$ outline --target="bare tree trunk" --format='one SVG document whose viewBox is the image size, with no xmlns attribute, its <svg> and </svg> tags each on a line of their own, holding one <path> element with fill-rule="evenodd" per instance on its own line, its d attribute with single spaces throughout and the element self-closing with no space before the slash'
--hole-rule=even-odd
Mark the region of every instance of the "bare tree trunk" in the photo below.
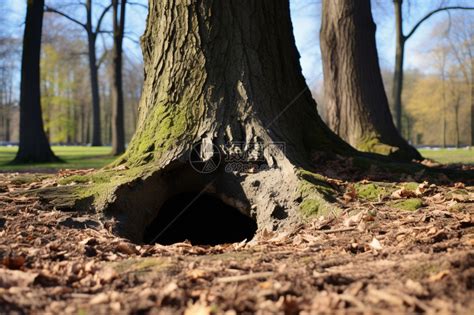
<svg viewBox="0 0 474 315">
<path fill-rule="evenodd" d="M 50 162 L 60 160 L 53 154 L 44 131 L 43 124 L 41 106 L 40 83 L 40 63 L 41 37 L 43 21 L 44 7 L 44 0 L 29 0 L 27 6 L 23 44 L 21 78 L 20 105 L 20 143 L 18 152 L 14 160 L 15 163 Z"/>
<path fill-rule="evenodd" d="M 120 11 L 118 0 L 112 0 L 113 6 L 113 28 L 114 36 L 113 59 L 113 73 L 112 108 L 112 155 L 119 155 L 125 152 L 124 112 L 124 104 L 123 90 L 122 69 L 123 64 L 122 51 L 122 47 L 124 34 L 125 18 L 126 0 L 121 0 L 120 7 Z"/>
<path fill-rule="evenodd" d="M 460 98 L 459 93 L 456 97 L 454 107 L 454 114 L 455 134 L 455 139 L 456 147 L 459 148 L 460 146 L 460 137 L 459 118 L 459 112 L 460 102 Z"/>
<path fill-rule="evenodd" d="M 422 159 L 421 155 L 402 138 L 395 127 L 390 113 L 379 66 L 375 40 L 375 25 L 371 13 L 370 0 L 324 0 L 323 4 L 322 25 L 320 36 L 321 49 L 324 68 L 325 98 L 327 113 L 327 122 L 330 128 L 343 139 L 354 147 L 363 151 L 379 153 L 403 160 Z"/>
<path fill-rule="evenodd" d="M 93 118 L 92 127 L 92 146 L 102 146 L 101 133 L 100 101 L 99 90 L 98 69 L 96 51 L 96 45 L 97 33 L 93 32 L 92 19 L 92 0 L 86 0 L 86 13 L 87 17 L 86 24 L 86 28 L 88 39 L 88 51 L 92 98 L 92 120 Z"/>
<path fill-rule="evenodd" d="M 471 146 L 474 146 L 474 58 L 471 58 L 471 71 L 470 90 L 470 107 L 471 125 Z"/>
<path fill-rule="evenodd" d="M 402 100 L 403 78 L 404 51 L 405 47 L 405 38 L 403 32 L 402 2 L 404 0 L 394 0 L 395 9 L 396 31 L 396 52 L 393 85 L 392 93 L 394 110 L 395 110 L 395 124 L 400 133 L 402 133 Z"/>
<path fill-rule="evenodd" d="M 442 126 L 441 130 L 442 134 L 442 147 L 445 148 L 447 143 L 446 142 L 447 123 L 446 106 L 447 102 L 446 91 L 446 85 L 444 71 L 444 61 L 443 59 L 442 77 L 441 75 L 442 81 L 442 122 L 441 120 Z"/>
</svg>

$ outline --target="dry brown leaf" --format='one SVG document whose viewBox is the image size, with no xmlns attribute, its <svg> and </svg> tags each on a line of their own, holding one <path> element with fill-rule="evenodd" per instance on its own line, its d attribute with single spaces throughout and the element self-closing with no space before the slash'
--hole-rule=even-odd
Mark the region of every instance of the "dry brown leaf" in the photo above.
<svg viewBox="0 0 474 315">
<path fill-rule="evenodd" d="M 25 257 L 21 256 L 8 256 L 2 259 L 2 266 L 3 264 L 6 268 L 14 270 L 17 270 L 22 268 L 25 262 Z"/>
<path fill-rule="evenodd" d="M 347 227 L 357 226 L 361 220 L 364 214 L 364 212 L 362 211 L 356 214 L 357 215 L 350 216 L 344 220 L 343 225 Z"/>
<path fill-rule="evenodd" d="M 187 271 L 186 274 L 189 278 L 194 279 L 204 278 L 208 276 L 210 274 L 206 271 L 201 269 L 193 269 Z"/>
<path fill-rule="evenodd" d="M 402 188 L 395 191 L 391 194 L 391 198 L 397 199 L 415 197 L 416 195 L 417 194 L 413 191 L 409 190 L 405 188 Z"/>
<path fill-rule="evenodd" d="M 430 276 L 429 279 L 430 282 L 434 282 L 438 281 L 442 279 L 451 273 L 450 272 L 449 270 L 445 270 Z"/>
<path fill-rule="evenodd" d="M 380 242 L 377 238 L 374 237 L 370 243 L 369 244 L 370 247 L 375 250 L 381 250 L 382 248 L 382 246 Z"/>
<path fill-rule="evenodd" d="M 204 303 L 199 301 L 194 304 L 189 304 L 186 310 L 185 309 L 184 315 L 207 315 L 211 314 L 212 308 Z"/>
<path fill-rule="evenodd" d="M 417 196 L 421 196 L 428 192 L 430 188 L 430 186 L 428 182 L 424 181 L 423 183 L 419 184 L 416 190 L 415 191 L 415 195 Z"/>
<path fill-rule="evenodd" d="M 118 277 L 118 275 L 116 271 L 112 268 L 110 267 L 106 267 L 98 272 L 98 277 L 101 281 L 103 283 L 107 283 Z"/>
<path fill-rule="evenodd" d="M 22 287 L 26 287 L 32 284 L 38 275 L 37 273 L 23 272 L 24 271 L 14 270 L 0 269 L 0 288 Z"/>
<path fill-rule="evenodd" d="M 465 184 L 461 182 L 456 182 L 454 185 L 455 188 L 459 189 L 463 189 L 465 188 Z"/>
<path fill-rule="evenodd" d="M 119 242 L 121 243 L 117 244 L 116 249 L 118 252 L 128 255 L 138 254 L 138 252 L 134 246 L 132 244 L 124 242 Z"/>
<path fill-rule="evenodd" d="M 354 186 L 352 185 L 348 185 L 346 191 L 343 196 L 344 200 L 346 203 L 352 201 L 357 200 L 357 193 Z"/>
</svg>

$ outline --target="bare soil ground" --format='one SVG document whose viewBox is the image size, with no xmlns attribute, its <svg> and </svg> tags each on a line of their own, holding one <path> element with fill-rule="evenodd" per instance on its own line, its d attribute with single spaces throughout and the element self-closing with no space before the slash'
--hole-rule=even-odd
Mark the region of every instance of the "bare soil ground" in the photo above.
<svg viewBox="0 0 474 315">
<path fill-rule="evenodd" d="M 22 190 L 55 185 L 58 177 L 20 177 L 16 174 L 3 174 L 0 178 L 0 251 L 0 313 L 67 314 L 213 314 L 259 313 L 304 314 L 320 313 L 353 314 L 407 313 L 474 314 L 474 188 L 460 183 L 442 186 L 428 183 L 420 184 L 353 182 L 330 180 L 341 191 L 339 199 L 344 211 L 338 218 L 316 218 L 289 232 L 263 232 L 252 241 L 208 247 L 181 243 L 169 246 L 155 245 L 136 245 L 115 236 L 93 214 L 55 211 L 35 198 L 14 194 Z"/>
</svg>

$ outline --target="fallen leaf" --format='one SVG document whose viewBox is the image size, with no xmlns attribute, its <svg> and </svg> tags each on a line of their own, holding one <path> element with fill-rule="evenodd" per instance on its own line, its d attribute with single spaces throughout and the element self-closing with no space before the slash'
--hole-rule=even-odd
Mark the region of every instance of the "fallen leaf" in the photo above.
<svg viewBox="0 0 474 315">
<path fill-rule="evenodd" d="M 346 203 L 352 201 L 356 200 L 357 198 L 357 193 L 353 185 L 348 185 L 347 189 L 343 196 L 344 199 Z"/>
<path fill-rule="evenodd" d="M 415 195 L 417 196 L 421 196 L 428 192 L 429 188 L 429 183 L 425 181 L 425 182 L 422 183 L 418 185 L 417 189 L 415 191 Z"/>
<path fill-rule="evenodd" d="M 430 282 L 434 282 L 438 281 L 442 279 L 451 273 L 449 272 L 451 271 L 445 270 L 430 276 L 429 279 Z"/>
<path fill-rule="evenodd" d="M 37 273 L 23 272 L 24 271 L 14 270 L 0 269 L 0 288 L 21 287 L 26 287 L 32 284 L 38 275 Z"/>
<path fill-rule="evenodd" d="M 184 315 L 207 315 L 211 314 L 211 307 L 199 301 L 194 304 L 189 304 L 187 308 L 184 313 Z"/>
<path fill-rule="evenodd" d="M 377 250 L 381 250 L 382 248 L 382 246 L 380 242 L 374 237 L 369 245 L 372 249 Z"/>
<path fill-rule="evenodd" d="M 194 269 L 186 272 L 186 274 L 189 278 L 194 279 L 205 278 L 208 274 L 208 272 L 204 270 L 200 269 Z"/>
<path fill-rule="evenodd" d="M 463 189 L 465 188 L 465 184 L 461 182 L 456 182 L 454 185 L 454 187 L 459 189 Z"/>
<path fill-rule="evenodd" d="M 347 227 L 356 226 L 358 225 L 362 218 L 364 214 L 363 211 L 362 211 L 357 214 L 352 216 L 350 216 L 344 220 L 343 225 Z"/>
<path fill-rule="evenodd" d="M 14 270 L 17 270 L 22 268 L 25 262 L 25 257 L 21 256 L 8 256 L 2 259 L 2 263 L 6 268 Z"/>
<path fill-rule="evenodd" d="M 111 267 L 107 267 L 98 272 L 98 277 L 103 283 L 107 283 L 118 277 L 118 275 L 116 271 L 112 268 Z"/>
<path fill-rule="evenodd" d="M 98 294 L 92 298 L 89 302 L 90 305 L 102 304 L 108 302 L 109 300 L 108 294 L 104 292 L 99 294 Z"/>
<path fill-rule="evenodd" d="M 130 255 L 137 254 L 138 252 L 134 246 L 132 244 L 124 242 L 120 242 L 116 247 L 116 250 L 124 254 Z"/>
<path fill-rule="evenodd" d="M 395 199 L 408 198 L 417 196 L 415 195 L 417 194 L 413 191 L 409 190 L 405 188 L 402 188 L 395 191 L 391 194 L 391 197 Z"/>
</svg>

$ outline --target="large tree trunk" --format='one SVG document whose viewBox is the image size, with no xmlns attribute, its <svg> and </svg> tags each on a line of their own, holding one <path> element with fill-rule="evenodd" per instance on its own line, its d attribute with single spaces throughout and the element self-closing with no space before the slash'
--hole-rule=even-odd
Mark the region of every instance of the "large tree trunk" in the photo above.
<svg viewBox="0 0 474 315">
<path fill-rule="evenodd" d="M 146 31 L 142 38 L 145 66 L 145 78 L 137 130 L 126 152 L 111 169 L 103 171 L 91 179 L 98 183 L 81 194 L 94 196 L 95 207 L 117 218 L 119 233 L 140 242 L 146 226 L 155 218 L 166 201 L 179 193 L 190 192 L 210 194 L 256 220 L 261 230 L 269 229 L 299 221 L 305 213 L 329 214 L 334 211 L 334 206 L 326 201 L 330 196 L 331 188 L 322 178 L 310 172 L 313 160 L 319 152 L 345 154 L 356 152 L 327 128 L 317 114 L 316 105 L 302 75 L 292 31 L 288 0 L 230 1 L 191 1 L 151 0 Z M 177 217 L 182 209 L 175 209 Z"/>
<path fill-rule="evenodd" d="M 113 73 L 112 122 L 112 155 L 121 155 L 125 150 L 124 114 L 123 82 L 122 77 L 122 68 L 123 64 L 122 51 L 122 46 L 124 34 L 126 0 L 122 0 L 119 7 L 118 0 L 113 0 L 113 28 L 114 36 L 113 59 Z"/>
<path fill-rule="evenodd" d="M 44 8 L 44 0 L 28 0 L 23 43 L 21 78 L 20 105 L 20 142 L 19 149 L 15 158 L 14 162 L 19 163 L 45 162 L 58 161 L 58 158 L 53 154 L 43 128 L 43 124 L 41 107 L 40 84 L 40 60 L 41 42 Z"/>
<path fill-rule="evenodd" d="M 421 159 L 421 155 L 402 138 L 393 124 L 379 66 L 375 40 L 375 33 L 376 27 L 371 14 L 370 0 L 324 0 L 323 4 L 322 25 L 320 36 L 321 49 L 324 68 L 325 98 L 329 128 L 354 147 L 362 151 L 373 152 L 388 155 L 401 160 Z"/>
</svg>

